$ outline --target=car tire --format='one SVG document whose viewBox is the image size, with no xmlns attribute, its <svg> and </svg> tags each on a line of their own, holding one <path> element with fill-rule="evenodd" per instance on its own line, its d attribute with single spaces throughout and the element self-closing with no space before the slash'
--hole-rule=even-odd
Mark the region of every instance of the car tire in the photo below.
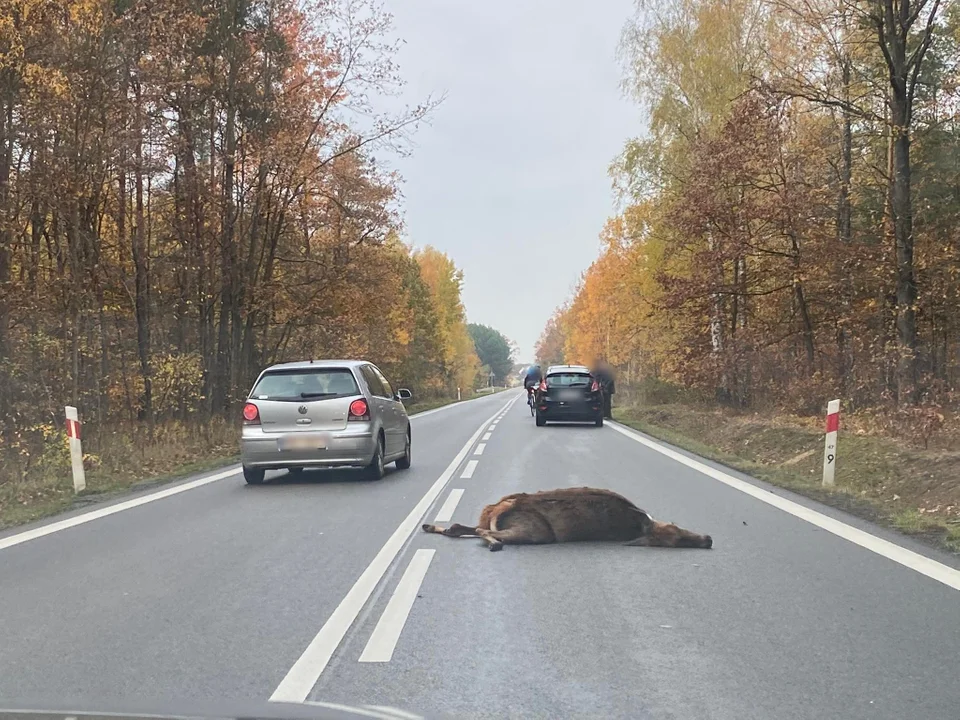
<svg viewBox="0 0 960 720">
<path fill-rule="evenodd" d="M 602 415 L 595 419 L 595 423 L 596 427 L 603 427 L 604 423 L 604 419 Z"/>
<path fill-rule="evenodd" d="M 396 467 L 401 470 L 406 470 L 411 467 L 412 457 L 412 442 L 410 429 L 408 426 L 405 443 L 405 451 L 404 455 L 397 459 L 395 462 Z"/>
<path fill-rule="evenodd" d="M 536 426 L 541 427 L 546 426 L 546 420 L 542 414 L 538 411 L 535 416 Z"/>
<path fill-rule="evenodd" d="M 383 478 L 385 473 L 384 452 L 384 443 L 382 435 L 378 437 L 374 455 L 370 463 L 364 470 L 365 477 L 369 480 L 379 480 Z"/>
<path fill-rule="evenodd" d="M 244 478 L 247 484 L 255 485 L 259 485 L 263 483 L 265 478 L 265 472 L 263 469 L 249 468 L 245 466 L 242 469 Z"/>
</svg>

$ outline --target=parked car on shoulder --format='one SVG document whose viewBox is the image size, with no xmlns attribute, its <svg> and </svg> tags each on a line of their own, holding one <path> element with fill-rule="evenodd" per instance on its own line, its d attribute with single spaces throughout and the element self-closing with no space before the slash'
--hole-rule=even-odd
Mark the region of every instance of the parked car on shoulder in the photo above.
<svg viewBox="0 0 960 720">
<path fill-rule="evenodd" d="M 601 388 L 587 367 L 576 365 L 558 365 L 550 366 L 536 393 L 535 416 L 537 426 L 545 426 L 548 421 L 570 421 L 591 422 L 600 428 L 603 424 L 603 409 Z"/>
<path fill-rule="evenodd" d="M 386 463 L 394 462 L 400 470 L 411 466 L 411 426 L 403 401 L 412 398 L 410 391 L 402 388 L 396 391 L 375 364 L 360 360 L 323 360 L 277 364 L 263 370 L 252 387 L 244 407 L 241 441 L 241 460 L 244 477 L 249 484 L 262 484 L 267 470 L 285 469 L 295 474 L 306 468 L 337 467 L 362 467 L 369 479 L 383 478 Z"/>
</svg>

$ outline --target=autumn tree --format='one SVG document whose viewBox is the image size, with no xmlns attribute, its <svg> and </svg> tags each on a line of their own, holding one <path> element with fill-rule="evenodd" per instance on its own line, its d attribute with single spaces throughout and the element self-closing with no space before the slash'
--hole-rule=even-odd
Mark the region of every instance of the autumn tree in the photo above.
<svg viewBox="0 0 960 720">
<path fill-rule="evenodd" d="M 444 350 L 444 362 L 445 374 L 448 379 L 447 391 L 454 392 L 458 389 L 473 388 L 481 364 L 467 328 L 465 309 L 461 297 L 463 274 L 456 266 L 451 258 L 430 245 L 414 254 L 424 281 L 430 289 L 437 313 L 440 342 Z"/>
<path fill-rule="evenodd" d="M 575 294 L 548 323 L 540 342 L 541 355 L 577 360 L 603 353 L 633 377 L 651 375 L 714 394 L 722 402 L 748 408 L 778 402 L 792 411 L 819 412 L 825 397 L 842 396 L 848 407 L 895 413 L 898 403 L 953 403 L 960 378 L 960 367 L 951 359 L 960 345 L 960 324 L 949 308 L 960 302 L 960 194 L 956 185 L 960 132 L 957 120 L 960 11 L 933 1 L 861 3 L 848 0 L 745 0 L 735 4 L 688 0 L 678 5 L 644 0 L 625 29 L 621 48 L 626 66 L 626 86 L 649 112 L 649 128 L 643 140 L 630 140 L 610 168 L 624 208 L 602 232 L 599 257 L 584 274 Z"/>
<path fill-rule="evenodd" d="M 172 423 L 206 423 L 219 415 L 230 417 L 259 370 L 268 363 L 306 357 L 365 356 L 422 394 L 441 394 L 472 383 L 475 359 L 458 298 L 434 292 L 408 246 L 399 240 L 399 178 L 374 158 L 379 151 L 398 148 L 435 102 L 383 114 L 375 99 L 401 87 L 389 16 L 368 0 L 140 1 L 8 0 L 0 3 L 0 435 L 5 479 L 31 472 L 32 459 L 61 417 L 63 404 L 78 405 L 88 428 L 84 448 L 94 453 L 128 431 L 150 437 Z"/>
<path fill-rule="evenodd" d="M 484 325 L 471 323 L 467 325 L 467 329 L 473 342 L 476 353 L 481 364 L 494 374 L 496 381 L 503 383 L 513 367 L 513 353 L 509 340 L 494 328 Z"/>
<path fill-rule="evenodd" d="M 658 332 L 650 332 L 650 319 L 662 294 L 656 281 L 663 249 L 656 239 L 650 236 L 653 205 L 640 203 L 627 209 L 623 214 L 608 220 L 600 236 L 601 244 L 600 256 L 585 272 L 573 300 L 562 313 L 563 354 L 572 361 L 591 363 L 598 357 L 624 369 L 626 379 L 632 379 L 642 374 L 658 376 L 662 368 L 662 357 L 654 350 L 664 348 L 671 331 L 665 326 Z"/>
<path fill-rule="evenodd" d="M 567 311 L 566 307 L 560 307 L 549 319 L 536 345 L 536 361 L 544 368 L 552 364 L 561 364 L 565 362 L 565 352 L 566 340 L 564 328 L 564 319 Z"/>
<path fill-rule="evenodd" d="M 897 354 L 897 395 L 900 402 L 915 402 L 919 390 L 916 306 L 918 297 L 913 222 L 911 135 L 915 132 L 914 105 L 939 28 L 941 0 L 884 0 L 872 4 L 845 0 L 806 0 L 802 3 L 772 2 L 785 18 L 785 27 L 806 29 L 813 55 L 825 55 L 834 71 L 824 73 L 822 67 L 809 62 L 805 71 L 794 65 L 772 73 L 770 83 L 785 94 L 803 98 L 827 108 L 839 110 L 843 118 L 839 226 L 841 240 L 851 241 L 849 186 L 852 170 L 852 118 L 875 123 L 879 118 L 887 125 L 887 215 L 895 249 L 894 260 Z"/>
</svg>

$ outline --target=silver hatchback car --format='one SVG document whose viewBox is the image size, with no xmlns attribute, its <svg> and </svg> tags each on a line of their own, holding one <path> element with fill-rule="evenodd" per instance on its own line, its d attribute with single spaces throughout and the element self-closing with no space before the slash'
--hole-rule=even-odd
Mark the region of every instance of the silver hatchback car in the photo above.
<svg viewBox="0 0 960 720">
<path fill-rule="evenodd" d="M 413 397 L 408 389 L 400 389 L 395 392 L 380 370 L 370 362 L 354 360 L 327 360 L 278 364 L 265 369 L 257 379 L 244 406 L 241 445 L 241 458 L 244 477 L 249 484 L 262 484 L 267 469 L 285 469 L 295 474 L 308 467 L 362 466 L 370 479 L 382 479 L 385 464 L 394 461 L 399 469 L 409 469 L 411 462 L 411 427 L 402 401 Z"/>
</svg>

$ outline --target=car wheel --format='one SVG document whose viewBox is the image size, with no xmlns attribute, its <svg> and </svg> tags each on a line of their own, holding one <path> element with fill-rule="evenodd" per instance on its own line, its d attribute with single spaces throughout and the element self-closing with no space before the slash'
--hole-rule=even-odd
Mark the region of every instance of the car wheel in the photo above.
<svg viewBox="0 0 960 720">
<path fill-rule="evenodd" d="M 546 426 L 546 420 L 544 416 L 538 411 L 535 417 L 536 422 L 536 426 L 541 427 Z"/>
<path fill-rule="evenodd" d="M 243 475 L 247 483 L 253 485 L 258 485 L 264 483 L 265 473 L 264 469 L 249 468 L 245 466 L 242 469 Z"/>
<path fill-rule="evenodd" d="M 382 434 L 378 439 L 374 455 L 370 463 L 364 471 L 367 479 L 372 480 L 378 480 L 382 479 L 385 473 L 384 456 L 384 443 Z"/>
<path fill-rule="evenodd" d="M 595 425 L 598 427 L 602 427 L 604 423 L 604 419 L 602 415 L 595 419 Z"/>
<path fill-rule="evenodd" d="M 410 468 L 412 459 L 411 438 L 411 434 L 409 426 L 406 435 L 404 455 L 396 460 L 395 463 L 396 467 L 401 470 L 405 470 Z"/>
</svg>

